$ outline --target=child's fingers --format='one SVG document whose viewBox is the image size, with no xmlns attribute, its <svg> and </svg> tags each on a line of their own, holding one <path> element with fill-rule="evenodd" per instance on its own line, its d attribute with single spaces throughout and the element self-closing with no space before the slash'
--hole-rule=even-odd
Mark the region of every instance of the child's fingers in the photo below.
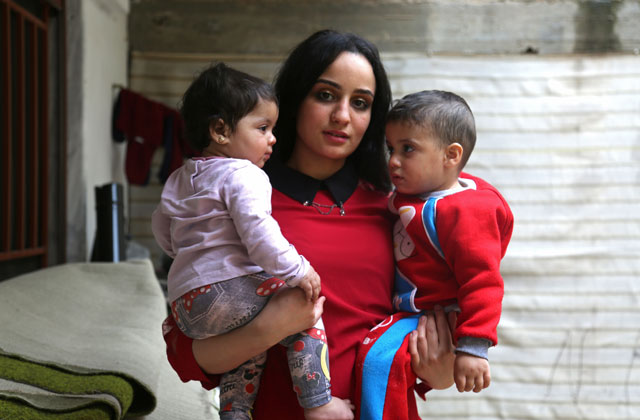
<svg viewBox="0 0 640 420">
<path fill-rule="evenodd" d="M 477 387 L 478 383 L 477 379 L 479 379 L 472 376 L 467 376 L 465 379 L 465 384 L 464 391 L 469 392 L 473 390 Z"/>
<path fill-rule="evenodd" d="M 319 297 L 321 290 L 321 286 L 320 277 L 318 276 L 316 276 L 314 283 L 314 299 L 316 299 Z"/>
<path fill-rule="evenodd" d="M 313 288 L 311 284 L 309 283 L 304 283 L 306 284 L 302 285 L 302 289 L 304 290 L 307 300 L 311 302 L 314 302 L 313 295 Z"/>
<path fill-rule="evenodd" d="M 490 386 L 491 380 L 491 376 L 489 371 L 488 371 L 484 373 L 483 378 L 484 385 L 483 388 L 487 388 Z"/>
<path fill-rule="evenodd" d="M 466 376 L 460 374 L 456 374 L 455 379 L 456 389 L 457 387 L 458 392 L 464 392 L 466 389 L 467 384 L 466 380 Z"/>
<path fill-rule="evenodd" d="M 474 393 L 478 393 L 483 389 L 485 388 L 483 377 L 482 375 L 478 375 L 475 379 L 473 390 Z"/>
</svg>

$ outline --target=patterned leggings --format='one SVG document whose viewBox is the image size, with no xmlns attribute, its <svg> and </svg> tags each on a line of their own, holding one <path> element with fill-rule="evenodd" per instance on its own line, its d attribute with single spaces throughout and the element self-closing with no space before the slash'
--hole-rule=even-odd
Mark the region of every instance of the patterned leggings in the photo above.
<svg viewBox="0 0 640 420">
<path fill-rule="evenodd" d="M 275 292 L 286 283 L 281 280 L 270 276 L 264 272 L 227 280 L 194 289 L 172 302 L 171 307 L 173 316 L 180 329 L 188 336 L 195 339 L 203 339 L 211 336 L 223 334 L 249 322 L 261 311 Z M 301 406 L 305 408 L 316 407 L 327 403 L 331 400 L 328 349 L 322 319 L 315 326 L 305 331 L 288 337 L 280 343 L 286 347 L 289 367 L 295 391 Z M 237 368 L 222 375 L 220 386 L 220 416 L 221 420 L 238 419 L 250 419 L 250 412 L 256 397 L 260 381 L 260 377 L 266 361 L 266 352 L 245 362 Z"/>
</svg>

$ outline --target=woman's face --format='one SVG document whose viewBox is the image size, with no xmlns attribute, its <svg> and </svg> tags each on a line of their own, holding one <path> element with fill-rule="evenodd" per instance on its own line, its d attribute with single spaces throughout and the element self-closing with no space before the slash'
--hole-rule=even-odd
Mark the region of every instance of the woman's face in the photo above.
<svg viewBox="0 0 640 420">
<path fill-rule="evenodd" d="M 334 173 L 342 167 L 347 157 L 355 151 L 369 125 L 376 86 L 372 67 L 365 57 L 355 53 L 343 52 L 335 60 L 319 77 L 299 107 L 297 118 L 297 137 L 289 164 L 294 168 L 313 177 L 322 179 Z"/>
</svg>

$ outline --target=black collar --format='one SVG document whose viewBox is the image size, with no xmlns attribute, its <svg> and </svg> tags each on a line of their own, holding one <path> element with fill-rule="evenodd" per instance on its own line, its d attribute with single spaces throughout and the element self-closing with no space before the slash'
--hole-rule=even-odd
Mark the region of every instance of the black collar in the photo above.
<svg viewBox="0 0 640 420">
<path fill-rule="evenodd" d="M 313 201 L 317 192 L 321 190 L 328 190 L 338 206 L 342 206 L 354 192 L 358 184 L 358 177 L 354 165 L 348 162 L 336 173 L 330 177 L 324 180 L 318 180 L 301 173 L 273 159 L 265 166 L 265 170 L 270 179 L 273 188 L 303 204 L 306 203 L 311 204 Z"/>
</svg>

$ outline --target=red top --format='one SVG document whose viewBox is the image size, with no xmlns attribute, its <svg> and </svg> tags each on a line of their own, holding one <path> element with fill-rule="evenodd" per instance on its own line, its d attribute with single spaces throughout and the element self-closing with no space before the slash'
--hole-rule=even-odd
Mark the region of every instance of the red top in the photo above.
<svg viewBox="0 0 640 420">
<path fill-rule="evenodd" d="M 392 219 L 387 209 L 387 195 L 358 186 L 353 192 L 337 191 L 328 184 L 329 190 L 319 190 L 312 201 L 327 206 L 344 201 L 344 216 L 340 215 L 340 207 L 334 207 L 329 214 L 320 214 L 328 211 L 330 207 L 304 205 L 276 189 L 278 185 L 274 183 L 272 202 L 274 218 L 279 222 L 284 235 L 311 263 L 320 275 L 322 282 L 322 294 L 327 297 L 324 307 L 323 319 L 329 346 L 332 394 L 338 397 L 354 399 L 354 368 L 357 346 L 369 330 L 391 313 L 394 268 L 391 237 Z M 253 414 L 254 420 L 287 419 L 296 420 L 304 417 L 294 394 L 286 360 L 285 347 L 276 346 L 270 350 Z M 191 348 L 191 340 L 176 329 L 172 318 L 165 320 L 164 334 L 169 361 L 183 381 L 198 380 L 208 389 L 217 385 L 218 377 L 205 375 L 195 361 Z M 342 193 L 344 198 L 332 198 Z"/>
<path fill-rule="evenodd" d="M 400 274 L 397 280 L 399 294 L 395 299 L 396 305 L 406 311 L 431 310 L 436 303 L 444 306 L 457 302 L 461 308 L 454 337 L 456 342 L 461 336 L 487 339 L 497 345 L 497 326 L 500 318 L 503 295 L 503 281 L 500 271 L 500 263 L 511 237 L 514 221 L 512 213 L 506 201 L 493 186 L 479 178 L 463 173 L 459 177 L 468 184 L 465 189 L 453 193 L 441 192 L 425 197 L 408 196 L 403 194 L 395 194 L 392 199 L 392 207 L 401 215 L 395 230 L 395 242 L 402 245 L 396 249 L 396 262 Z M 403 283 L 403 277 L 409 279 L 410 283 Z"/>
</svg>

